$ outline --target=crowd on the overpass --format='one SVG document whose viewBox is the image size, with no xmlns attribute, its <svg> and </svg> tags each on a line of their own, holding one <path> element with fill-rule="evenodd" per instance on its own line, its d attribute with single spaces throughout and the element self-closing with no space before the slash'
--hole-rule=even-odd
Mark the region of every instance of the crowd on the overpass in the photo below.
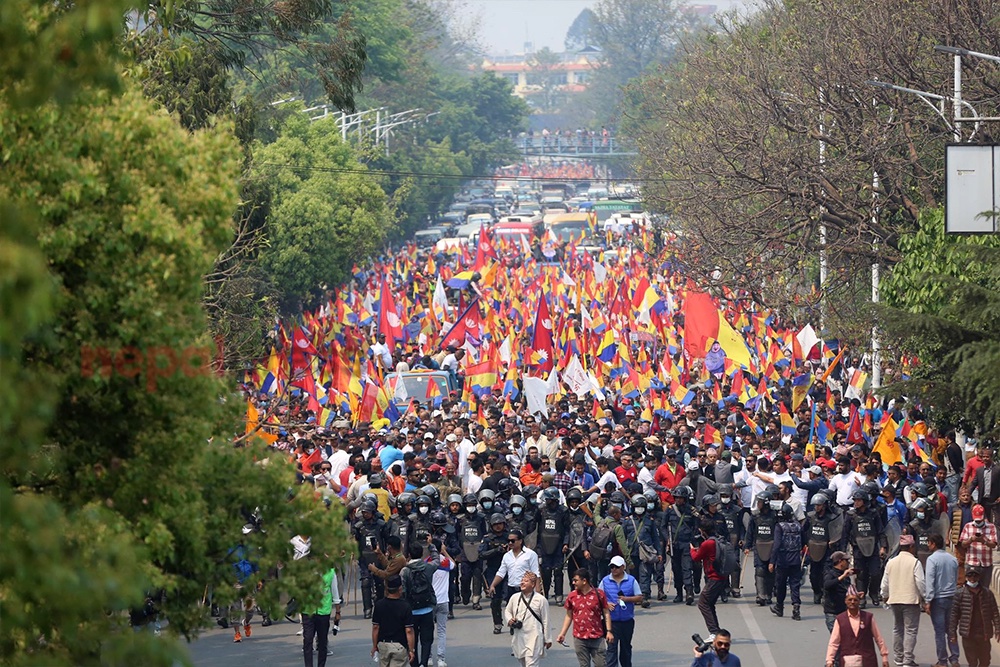
<svg viewBox="0 0 1000 667">
<path fill-rule="evenodd" d="M 552 642 L 571 636 L 581 665 L 628 665 L 637 610 L 656 604 L 698 605 L 708 636 L 694 663 L 737 665 L 717 604 L 752 593 L 756 604 L 793 623 L 801 617 L 801 584 L 811 589 L 811 604 L 821 605 L 831 631 L 830 664 L 886 664 L 888 650 L 865 604 L 888 604 L 894 611 L 892 649 L 896 665 L 911 665 L 920 610 L 930 613 L 940 664 L 958 664 L 958 637 L 971 664 L 988 664 L 989 646 L 1000 627 L 990 586 L 1000 471 L 992 462 L 992 445 L 926 423 L 918 402 L 872 394 L 862 357 L 804 327 L 782 322 L 737 293 L 703 294 L 688 280 L 668 238 L 643 239 L 615 262 L 572 250 L 559 265 L 541 264 L 484 233 L 475 253 L 429 256 L 410 246 L 361 270 L 321 308 L 275 330 L 272 354 L 247 376 L 248 424 L 296 461 L 299 482 L 315 486 L 317 499 L 344 504 L 356 543 L 364 616 L 374 621 L 373 648 L 383 665 L 445 665 L 447 622 L 456 608 L 490 606 L 493 633 L 511 632 L 515 655 L 522 665 L 536 665 Z M 405 378 L 434 377 L 417 396 Z"/>
</svg>

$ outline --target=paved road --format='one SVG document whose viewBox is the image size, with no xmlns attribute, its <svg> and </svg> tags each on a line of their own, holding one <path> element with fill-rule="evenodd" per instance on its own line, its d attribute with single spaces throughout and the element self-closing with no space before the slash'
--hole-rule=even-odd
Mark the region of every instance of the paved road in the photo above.
<svg viewBox="0 0 1000 667">
<path fill-rule="evenodd" d="M 749 600 L 745 597 L 719 606 L 720 623 L 733 633 L 733 651 L 746 667 L 799 667 L 822 666 L 828 637 L 821 608 L 811 604 L 802 605 L 803 620 L 797 623 L 789 618 L 790 606 L 786 608 L 786 617 L 780 619 L 753 604 L 752 588 Z M 200 667 L 241 667 L 263 664 L 273 667 L 302 665 L 301 638 L 295 634 L 299 626 L 284 621 L 263 629 L 258 618 L 254 620 L 253 637 L 234 645 L 231 630 L 212 629 L 189 647 L 193 662 Z M 634 661 L 635 667 L 689 665 L 692 659 L 690 635 L 695 632 L 707 634 L 697 607 L 656 602 L 649 610 L 638 609 Z M 448 624 L 447 664 L 451 667 L 487 666 L 516 666 L 509 654 L 510 635 L 493 635 L 488 608 L 474 612 L 471 607 L 456 607 L 456 618 Z M 354 604 L 348 604 L 344 611 L 340 635 L 331 638 L 333 653 L 327 661 L 333 667 L 370 666 L 370 624 L 355 613 Z M 934 663 L 933 633 L 928 615 L 922 615 L 916 655 L 919 663 L 925 667 Z M 545 667 L 576 667 L 574 652 L 556 644 L 543 661 Z M 890 612 L 878 608 L 876 618 L 891 650 L 892 621 Z M 555 623 L 561 623 L 564 613 L 553 606 Z"/>
</svg>

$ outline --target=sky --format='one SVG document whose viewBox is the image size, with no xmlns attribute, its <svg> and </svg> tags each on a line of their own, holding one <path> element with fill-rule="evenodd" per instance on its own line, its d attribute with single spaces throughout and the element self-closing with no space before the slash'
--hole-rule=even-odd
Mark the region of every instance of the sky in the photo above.
<svg viewBox="0 0 1000 667">
<path fill-rule="evenodd" d="M 480 40 L 490 55 L 524 53 L 524 42 L 531 42 L 535 50 L 547 47 L 555 51 L 562 51 L 566 32 L 580 11 L 586 7 L 594 8 L 598 0 L 465 0 L 465 12 L 471 17 L 478 17 Z M 723 10 L 734 4 L 743 4 L 743 0 L 697 0 L 690 4 L 714 4 Z"/>
</svg>

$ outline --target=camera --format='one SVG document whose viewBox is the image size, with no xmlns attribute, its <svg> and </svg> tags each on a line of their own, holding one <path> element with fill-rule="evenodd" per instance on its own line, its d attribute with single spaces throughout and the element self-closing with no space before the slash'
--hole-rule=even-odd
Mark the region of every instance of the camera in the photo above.
<svg viewBox="0 0 1000 667">
<path fill-rule="evenodd" d="M 711 642 L 706 641 L 698 634 L 696 633 L 691 636 L 692 641 L 696 644 L 696 650 L 700 653 L 704 654 L 712 650 L 713 647 Z"/>
<path fill-rule="evenodd" d="M 512 623 L 510 627 L 510 634 L 513 635 L 515 630 L 519 630 L 523 628 L 523 621 L 515 619 Z"/>
</svg>

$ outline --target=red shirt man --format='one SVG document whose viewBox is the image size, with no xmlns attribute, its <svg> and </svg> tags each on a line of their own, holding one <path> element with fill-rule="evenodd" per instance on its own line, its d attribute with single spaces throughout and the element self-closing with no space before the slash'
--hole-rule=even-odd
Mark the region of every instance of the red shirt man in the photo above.
<svg viewBox="0 0 1000 667">
<path fill-rule="evenodd" d="M 634 465 L 632 456 L 628 454 L 623 454 L 621 458 L 621 465 L 614 470 L 614 472 L 618 480 L 623 486 L 628 482 L 637 482 L 638 468 Z"/>
<path fill-rule="evenodd" d="M 680 485 L 686 473 L 683 466 L 676 463 L 676 453 L 673 449 L 666 452 L 666 462 L 660 465 L 654 474 L 654 482 L 658 485 L 664 487 L 667 491 L 659 491 L 660 500 L 670 504 L 674 504 L 674 499 L 670 491 Z"/>
</svg>

